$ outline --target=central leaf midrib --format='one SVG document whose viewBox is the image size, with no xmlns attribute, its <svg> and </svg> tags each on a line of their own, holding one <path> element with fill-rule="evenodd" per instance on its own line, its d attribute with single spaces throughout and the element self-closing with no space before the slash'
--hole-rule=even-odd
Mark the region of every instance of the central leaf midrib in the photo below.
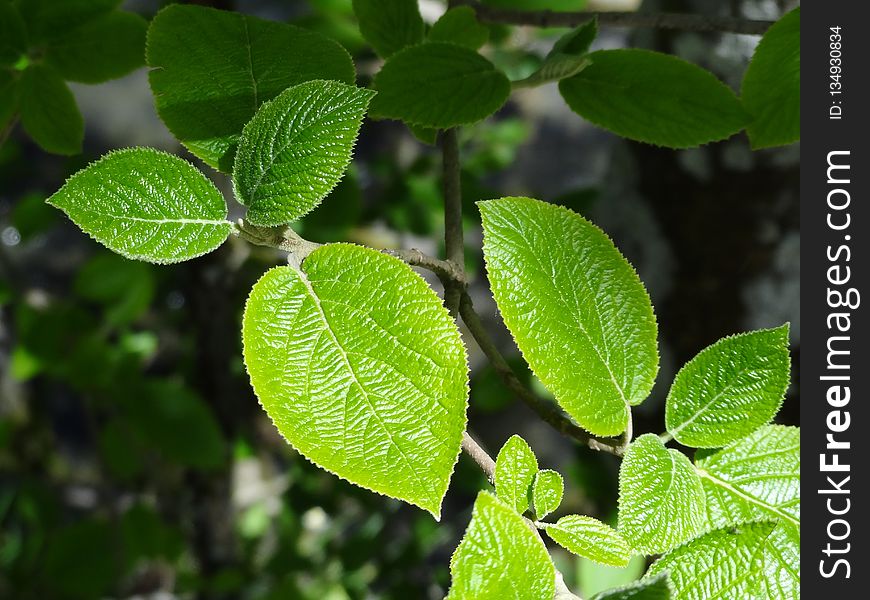
<svg viewBox="0 0 870 600">
<path fill-rule="evenodd" d="M 424 493 L 428 492 L 429 488 L 417 472 L 412 463 L 404 451 L 395 440 L 392 433 L 386 425 L 371 399 L 368 392 L 360 381 L 344 348 L 338 339 L 323 309 L 320 299 L 307 276 L 303 271 L 296 271 L 311 298 L 326 331 L 335 345 L 354 383 L 360 390 L 364 399 L 369 406 L 379 425 L 387 435 L 390 442 L 397 450 L 406 464 L 410 472 Z"/>
<path fill-rule="evenodd" d="M 717 477 L 702 468 L 695 466 L 695 470 L 701 478 L 706 479 L 713 484 L 734 495 L 744 500 L 761 508 L 799 528 L 800 526 L 800 521 L 789 514 L 781 510 L 780 508 L 752 495 L 745 491 L 735 487 L 728 482 Z"/>
</svg>

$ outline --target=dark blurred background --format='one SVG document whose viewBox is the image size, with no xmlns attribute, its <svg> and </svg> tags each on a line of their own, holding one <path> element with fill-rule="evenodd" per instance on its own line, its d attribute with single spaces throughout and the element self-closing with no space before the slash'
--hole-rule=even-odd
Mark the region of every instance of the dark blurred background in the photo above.
<svg viewBox="0 0 870 600">
<path fill-rule="evenodd" d="M 126 261 L 93 242 L 44 200 L 71 174 L 108 150 L 139 144 L 162 148 L 192 159 L 158 120 L 143 67 L 125 78 L 97 86 L 72 85 L 86 122 L 85 151 L 72 159 L 45 154 L 16 128 L 0 148 L 0 598 L 220 598 L 341 600 L 350 598 L 441 599 L 449 586 L 448 561 L 470 517 L 471 504 L 486 481 L 469 460 L 460 459 L 439 523 L 415 508 L 360 490 L 312 466 L 284 444 L 253 396 L 241 361 L 239 316 L 252 283 L 282 256 L 232 239 L 212 255 L 168 268 Z M 565 106 L 554 85 L 518 91 L 495 117 L 461 132 L 468 253 L 475 306 L 520 373 L 541 396 L 548 392 L 531 379 L 496 312 L 481 268 L 479 219 L 473 201 L 507 195 L 528 195 L 577 209 L 602 227 L 636 266 L 653 299 L 660 325 L 661 373 L 653 396 L 636 410 L 636 434 L 663 431 L 663 398 L 677 368 L 701 349 L 726 334 L 791 321 L 794 381 L 778 421 L 798 424 L 797 361 L 800 347 L 798 170 L 799 145 L 752 153 L 744 135 L 694 150 L 675 151 L 627 142 L 589 125 Z M 379 247 L 416 247 L 433 254 L 442 252 L 438 149 L 419 143 L 401 123 L 365 121 L 351 171 L 324 204 L 296 227 L 303 236 L 320 242 L 348 240 Z M 615 517 L 617 461 L 563 439 L 509 394 L 468 337 L 472 368 L 470 427 L 494 456 L 507 437 L 518 432 L 531 443 L 543 467 L 557 469 L 566 476 L 566 499 L 559 512 L 584 512 L 609 521 Z M 638 46 L 674 53 L 713 71 L 736 89 L 758 37 L 604 28 L 594 47 Z M 362 86 L 380 66 L 360 37 L 349 0 L 216 0 L 205 4 L 298 24 L 337 38 L 354 56 Z M 531 73 L 562 30 L 494 27 L 485 54 L 516 79 Z M 793 4 L 768 0 L 658 0 L 640 8 L 775 19 Z M 637 560 L 624 570 L 599 567 L 554 549 L 553 554 L 568 583 L 584 595 L 639 576 L 644 565 Z M 129 0 L 124 7 L 150 19 L 164 2 Z M 423 0 L 421 10 L 430 23 L 445 9 L 442 2 Z M 636 8 L 630 1 L 588 2 L 591 8 Z M 227 178 L 204 167 L 229 199 L 232 191 Z M 553 0 L 561 8 L 583 8 L 584 1 Z M 499 0 L 496 4 L 523 5 L 522 0 Z"/>
</svg>

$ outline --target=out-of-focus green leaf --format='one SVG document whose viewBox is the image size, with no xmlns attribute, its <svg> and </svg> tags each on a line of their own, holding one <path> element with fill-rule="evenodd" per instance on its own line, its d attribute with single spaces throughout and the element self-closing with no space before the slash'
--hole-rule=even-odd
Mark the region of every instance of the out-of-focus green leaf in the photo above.
<svg viewBox="0 0 870 600">
<path fill-rule="evenodd" d="M 83 120 L 70 89 L 55 70 L 45 65 L 32 64 L 23 72 L 18 86 L 21 123 L 24 129 L 37 144 L 48 152 L 67 155 L 80 153 L 84 134 Z"/>
<path fill-rule="evenodd" d="M 100 520 L 83 520 L 60 529 L 52 535 L 46 548 L 39 580 L 35 584 L 37 588 L 46 588 L 58 597 L 88 600 L 104 596 L 118 571 L 115 532 L 108 522 Z"/>
<path fill-rule="evenodd" d="M 15 5 L 9 0 L 0 0 L 0 66 L 13 66 L 27 50 L 27 34 L 24 22 Z M 0 87 L 0 94 L 2 94 L 2 87 Z"/>
<path fill-rule="evenodd" d="M 74 284 L 74 291 L 82 298 L 105 304 L 104 323 L 113 326 L 123 325 L 133 321 L 144 313 L 153 300 L 155 289 L 155 285 L 152 267 L 140 262 L 129 261 L 115 254 L 101 253 L 86 263 L 78 272 Z"/>
<path fill-rule="evenodd" d="M 605 591 L 593 597 L 592 600 L 671 600 L 673 596 L 672 587 L 666 572 L 663 572 L 655 576 L 614 589 Z"/>
<path fill-rule="evenodd" d="M 405 47 L 415 45 L 424 39 L 424 24 L 419 9 L 417 0 L 353 0 L 353 8 L 359 22 L 359 27 L 363 36 L 381 57 L 387 58 Z"/>
<path fill-rule="evenodd" d="M 46 61 L 57 70 L 64 79 L 87 83 L 97 83 L 120 77 L 139 67 L 144 65 L 145 40 L 148 23 L 141 16 L 132 13 L 113 11 L 53 39 L 46 50 Z"/>
<path fill-rule="evenodd" d="M 459 6 L 450 9 L 434 23 L 428 34 L 428 41 L 445 42 L 452 43 L 468 47 L 474 50 L 478 49 L 486 43 L 489 37 L 489 29 L 477 21 L 475 11 L 469 6 Z"/>
<path fill-rule="evenodd" d="M 120 4 L 122 0 L 15 0 L 26 25 L 31 45 L 44 42 L 63 35 L 71 30 L 113 10 Z"/>
</svg>

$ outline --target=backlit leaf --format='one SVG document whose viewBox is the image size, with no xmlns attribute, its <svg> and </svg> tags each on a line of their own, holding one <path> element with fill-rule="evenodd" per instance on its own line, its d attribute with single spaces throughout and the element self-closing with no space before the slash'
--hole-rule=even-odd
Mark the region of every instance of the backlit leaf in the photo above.
<svg viewBox="0 0 870 600">
<path fill-rule="evenodd" d="M 579 515 L 568 515 L 561 518 L 554 524 L 544 524 L 546 533 L 558 544 L 575 554 L 602 564 L 614 566 L 626 566 L 633 553 L 627 541 L 613 528 L 591 517 Z"/>
<path fill-rule="evenodd" d="M 507 441 L 499 452 L 497 457 L 495 471 L 495 485 L 498 498 L 507 505 L 512 507 L 519 513 L 523 513 L 529 509 L 531 497 L 531 487 L 538 469 L 537 459 L 528 444 L 519 435 L 514 435 Z"/>
<path fill-rule="evenodd" d="M 542 519 L 558 508 L 561 503 L 564 492 L 564 482 L 562 477 L 558 472 L 551 470 L 540 470 L 535 476 L 532 487 L 532 505 L 535 515 L 538 519 Z"/>
<path fill-rule="evenodd" d="M 779 409 L 790 381 L 789 328 L 787 324 L 775 329 L 760 330 L 724 338 L 703 350 L 686 364 L 677 374 L 668 395 L 666 405 L 666 428 L 677 441 L 691 447 L 720 447 L 745 436 L 769 421 Z"/>
<path fill-rule="evenodd" d="M 677 450 L 667 449 L 655 434 L 646 434 L 636 439 L 629 447 L 620 469 L 619 482 L 619 495 L 618 530 L 636 551 L 648 555 L 662 553 L 692 538 L 703 531 L 706 521 L 704 494 L 700 479 L 686 456 Z"/>
<path fill-rule="evenodd" d="M 71 177 L 61 189 L 48 199 L 49 203 L 65 212 L 83 231 L 112 250 L 129 258 L 158 263 L 171 263 L 193 258 L 212 251 L 225 241 L 230 231 L 225 201 L 213 184 L 188 162 L 170 154 L 146 148 L 131 148 L 108 154 Z"/>
<path fill-rule="evenodd" d="M 243 130 L 233 170 L 233 181 L 237 197 L 241 203 L 248 206 L 247 220 L 258 225 L 276 225 L 290 223 L 311 211 L 332 190 L 346 170 L 365 110 L 374 92 L 333 81 L 310 81 L 290 88 L 262 107 Z"/>
<path fill-rule="evenodd" d="M 256 394 L 278 429 L 297 450 L 315 464 L 357 485 L 422 507 L 437 517 L 460 449 L 468 392 L 468 375 L 465 351 L 458 330 L 438 297 L 423 279 L 402 262 L 374 250 L 346 244 L 334 244 L 318 248 L 302 262 L 302 272 L 288 266 L 269 270 L 252 289 L 243 318 L 244 359 Z"/>
<path fill-rule="evenodd" d="M 528 198 L 503 198 L 479 203 L 484 228 L 484 255 L 493 295 L 506 324 L 535 374 L 554 395 L 561 406 L 584 428 L 597 435 L 618 435 L 627 427 L 629 405 L 640 404 L 650 393 L 658 367 L 657 328 L 650 301 L 635 271 L 601 230 L 579 215 L 567 209 Z"/>
<path fill-rule="evenodd" d="M 545 547 L 536 533 L 529 528 L 520 515 L 487 492 L 480 492 L 474 506 L 471 521 L 461 542 L 451 560 L 452 585 L 446 600 L 498 600 L 511 599 L 534 600 L 552 600 L 555 592 L 555 570 Z"/>
</svg>

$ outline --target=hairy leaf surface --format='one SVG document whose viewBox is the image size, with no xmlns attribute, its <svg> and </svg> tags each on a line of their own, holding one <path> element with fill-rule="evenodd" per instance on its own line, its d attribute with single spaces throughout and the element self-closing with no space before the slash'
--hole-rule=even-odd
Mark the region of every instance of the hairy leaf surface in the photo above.
<svg viewBox="0 0 870 600">
<path fill-rule="evenodd" d="M 619 478 L 619 495 L 618 530 L 638 552 L 649 555 L 664 552 L 690 539 L 702 531 L 706 522 L 704 495 L 701 481 L 687 457 L 677 450 L 666 448 L 655 434 L 646 434 L 636 439 L 630 446 L 621 466 Z"/>
<path fill-rule="evenodd" d="M 159 114 L 170 130 L 188 149 L 208 164 L 225 172 L 231 170 L 236 147 L 243 128 L 254 115 L 262 103 L 271 100 L 288 87 L 315 79 L 336 80 L 352 84 L 354 80 L 354 67 L 348 54 L 340 45 L 320 34 L 282 23 L 267 21 L 250 16 L 203 7 L 173 4 L 159 12 L 149 28 L 146 55 L 147 64 L 152 68 L 149 78 Z"/>
<path fill-rule="evenodd" d="M 703 350 L 686 364 L 677 374 L 669 392 L 666 403 L 666 428 L 676 440 L 685 445 L 698 448 L 721 447 L 748 434 L 769 421 L 779 409 L 790 381 L 789 328 L 788 324 L 775 329 L 761 330 L 724 338 Z"/>
<path fill-rule="evenodd" d="M 770 28 L 761 39 L 745 73 L 741 89 L 742 102 L 752 119 L 747 128 L 752 147 L 756 149 L 792 143 L 800 139 L 800 6 L 785 15 Z"/>
<path fill-rule="evenodd" d="M 434 291 L 408 265 L 374 250 L 346 244 L 334 244 L 319 248 L 304 260 L 301 272 L 288 266 L 272 269 L 254 286 L 246 306 L 243 323 L 244 358 L 256 395 L 278 429 L 296 449 L 315 464 L 359 486 L 415 504 L 437 517 L 460 447 L 465 424 L 468 377 L 465 351 L 458 330 Z"/>
<path fill-rule="evenodd" d="M 505 75 L 490 62 L 472 49 L 451 43 L 431 42 L 407 48 L 393 55 L 374 78 L 374 87 L 379 91 L 372 103 L 371 116 L 401 120 L 411 124 L 442 129 L 477 122 L 498 110 L 505 103 L 510 91 L 510 83 Z"/>
<path fill-rule="evenodd" d="M 46 61 L 51 65 L 67 80 L 88 83 L 97 83 L 120 77 L 139 67 L 144 66 L 144 54 L 147 23 L 141 16 L 132 13 L 113 11 L 68 32 L 52 40 L 46 51 Z"/>
<path fill-rule="evenodd" d="M 567 209 L 528 198 L 503 198 L 479 203 L 484 227 L 484 255 L 493 295 L 506 324 L 535 374 L 554 394 L 559 404 L 584 428 L 597 435 L 618 435 L 627 427 L 629 405 L 640 404 L 650 393 L 658 367 L 657 328 L 650 300 L 634 270 L 602 231 L 579 215 Z"/>
<path fill-rule="evenodd" d="M 504 445 L 498 454 L 495 469 L 495 488 L 499 500 L 512 507 L 521 514 L 528 510 L 531 498 L 531 487 L 538 469 L 537 459 L 528 444 L 519 435 L 513 435 Z"/>
<path fill-rule="evenodd" d="M 714 530 L 676 549 L 655 562 L 648 571 L 648 577 L 667 571 L 674 586 L 674 600 L 707 600 L 711 598 L 726 600 L 743 600 L 760 597 L 764 564 L 764 546 L 774 527 L 773 523 L 761 522 Z"/>
<path fill-rule="evenodd" d="M 532 487 L 532 507 L 538 519 L 542 519 L 558 508 L 561 503 L 564 492 L 564 482 L 562 477 L 558 472 L 551 470 L 540 470 L 535 476 Z"/>
<path fill-rule="evenodd" d="M 591 517 L 579 515 L 568 515 L 559 519 L 556 524 L 544 524 L 546 533 L 557 543 L 571 552 L 599 563 L 614 566 L 626 566 L 633 553 L 627 541 L 618 532 L 608 525 Z"/>
<path fill-rule="evenodd" d="M 21 123 L 24 129 L 39 146 L 48 152 L 65 155 L 71 155 L 80 153 L 84 134 L 84 123 L 71 91 L 57 72 L 48 66 L 33 63 L 24 71 L 18 83 L 19 106 Z"/>
<path fill-rule="evenodd" d="M 402 49 L 423 41 L 425 27 L 419 9 L 417 0 L 353 0 L 353 8 L 358 20 L 361 34 L 381 57 L 387 58 Z"/>
<path fill-rule="evenodd" d="M 189 163 L 173 155 L 146 148 L 131 148 L 108 154 L 71 177 L 61 189 L 48 199 L 49 203 L 65 212 L 83 231 L 112 250 L 126 257 L 157 263 L 171 263 L 193 258 L 211 251 L 223 243 L 229 234 L 231 225 L 226 219 L 227 207 L 221 194 L 206 177 Z"/>
<path fill-rule="evenodd" d="M 318 205 L 340 180 L 350 161 L 353 147 L 367 106 L 374 92 L 337 82 L 317 80 L 300 84 L 286 90 L 273 100 L 263 105 L 243 131 L 233 169 L 234 188 L 239 201 L 248 207 L 247 220 L 256 225 L 276 225 L 289 223 L 305 215 Z"/>
<path fill-rule="evenodd" d="M 434 23 L 428 35 L 428 40 L 438 42 L 448 42 L 468 47 L 475 50 L 481 47 L 489 40 L 489 29 L 477 21 L 475 11 L 469 6 L 458 6 L 449 10 Z"/>
<path fill-rule="evenodd" d="M 673 597 L 673 590 L 668 576 L 666 572 L 662 572 L 654 576 L 613 589 L 602 592 L 594 596 L 591 600 L 671 600 Z"/>
<path fill-rule="evenodd" d="M 592 123 L 633 140 L 674 148 L 686 148 L 728 138 L 747 125 L 748 117 L 733 91 L 708 71 L 674 56 L 638 49 L 598 50 L 588 55 L 593 63 L 575 76 L 560 82 L 559 89 L 570 108 Z"/>
<path fill-rule="evenodd" d="M 447 600 L 553 600 L 555 588 L 555 570 L 545 547 L 540 539 L 516 512 L 487 492 L 480 492 L 475 503 L 471 521 L 461 542 L 451 560 L 452 585 Z"/>
</svg>

